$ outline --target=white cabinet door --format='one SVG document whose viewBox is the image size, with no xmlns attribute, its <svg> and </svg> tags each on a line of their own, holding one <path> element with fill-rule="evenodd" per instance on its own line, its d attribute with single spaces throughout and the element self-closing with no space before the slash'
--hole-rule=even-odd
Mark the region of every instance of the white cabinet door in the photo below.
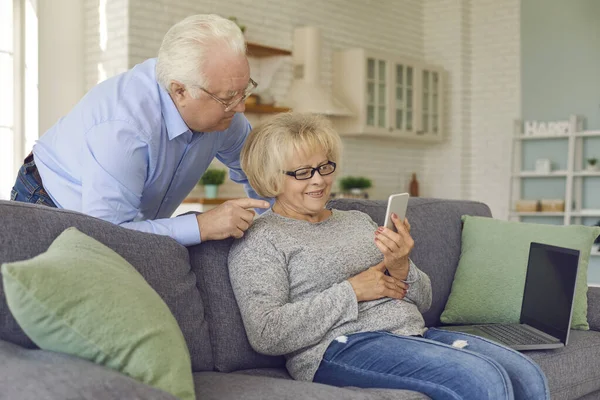
<svg viewBox="0 0 600 400">
<path fill-rule="evenodd" d="M 437 141 L 441 140 L 441 136 L 443 109 L 443 70 L 432 66 L 424 65 L 419 69 L 419 108 L 416 135 L 423 138 L 423 140 L 433 141 Z"/>
<path fill-rule="evenodd" d="M 415 67 L 409 63 L 397 61 L 393 63 L 394 68 L 392 72 L 393 88 L 392 87 L 393 96 L 390 100 L 393 108 L 392 123 L 391 129 L 399 136 L 404 136 L 413 134 L 415 126 L 414 122 L 415 114 Z"/>
<path fill-rule="evenodd" d="M 388 76 L 388 60 L 369 57 L 366 60 L 367 65 L 366 88 L 366 126 L 382 129 L 387 128 L 389 111 L 388 92 L 389 79 Z"/>
</svg>

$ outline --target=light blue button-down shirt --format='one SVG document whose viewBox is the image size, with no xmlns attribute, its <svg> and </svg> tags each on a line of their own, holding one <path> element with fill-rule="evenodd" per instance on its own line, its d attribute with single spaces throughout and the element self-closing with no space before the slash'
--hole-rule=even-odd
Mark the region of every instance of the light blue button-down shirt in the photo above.
<svg viewBox="0 0 600 400">
<path fill-rule="evenodd" d="M 170 96 L 157 82 L 155 76 L 156 59 L 150 59 L 126 72 L 102 82 L 89 91 L 68 115 L 62 118 L 39 139 L 32 150 L 45 188 L 58 207 L 78 211 L 132 229 L 169 236 L 185 246 L 200 243 L 200 233 L 195 214 L 169 218 L 190 192 L 215 157 L 228 166 L 230 179 L 245 186 L 246 193 L 253 198 L 260 198 L 250 186 L 239 162 L 240 151 L 251 128 L 244 114 L 236 114 L 227 130 L 216 132 L 192 132 L 184 122 Z"/>
</svg>

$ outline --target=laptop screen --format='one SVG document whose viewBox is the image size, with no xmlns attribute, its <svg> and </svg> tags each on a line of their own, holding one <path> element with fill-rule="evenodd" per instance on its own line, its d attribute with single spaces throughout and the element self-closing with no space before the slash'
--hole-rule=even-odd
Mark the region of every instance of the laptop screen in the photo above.
<svg viewBox="0 0 600 400">
<path fill-rule="evenodd" d="M 573 300 L 579 260 L 579 251 L 537 243 L 531 243 L 521 314 L 521 323 L 527 324 L 557 338 L 565 344 L 570 325 Z"/>
</svg>

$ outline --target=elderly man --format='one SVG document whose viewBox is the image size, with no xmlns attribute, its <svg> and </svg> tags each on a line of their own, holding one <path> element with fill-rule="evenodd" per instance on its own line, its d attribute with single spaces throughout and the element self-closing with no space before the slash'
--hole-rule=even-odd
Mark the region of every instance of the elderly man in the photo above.
<svg viewBox="0 0 600 400">
<path fill-rule="evenodd" d="M 252 208 L 268 208 L 270 204 L 255 193 L 240 166 L 239 155 L 243 144 L 251 128 L 243 113 L 245 99 L 256 86 L 250 75 L 243 35 L 233 22 L 215 15 L 197 15 L 189 17 L 173 26 L 165 35 L 157 59 L 150 59 L 92 88 L 68 114 L 47 131 L 37 143 L 21 168 L 11 195 L 12 200 L 35 203 L 82 212 L 128 228 L 170 236 L 182 245 L 191 245 L 206 241 L 242 236 L 251 224 L 254 216 Z M 229 167 L 231 180 L 244 185 L 249 198 L 231 200 L 204 214 L 170 217 L 194 186 L 215 157 Z"/>
</svg>

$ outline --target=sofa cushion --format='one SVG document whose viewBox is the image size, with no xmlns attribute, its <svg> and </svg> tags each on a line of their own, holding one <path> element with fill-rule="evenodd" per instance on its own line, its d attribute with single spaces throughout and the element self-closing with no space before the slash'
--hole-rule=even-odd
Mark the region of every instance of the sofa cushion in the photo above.
<svg viewBox="0 0 600 400">
<path fill-rule="evenodd" d="M 230 374 L 215 372 L 203 372 L 193 374 L 196 385 L 197 398 L 205 400 L 235 400 L 239 399 L 250 400 L 303 400 L 337 400 L 341 399 L 350 400 L 415 400 L 430 399 L 425 395 L 417 392 L 402 390 L 376 389 L 340 388 L 332 386 L 308 382 L 282 379 L 270 377 L 234 373 Z"/>
<path fill-rule="evenodd" d="M 276 357 L 259 354 L 253 350 L 247 338 L 239 309 L 230 283 L 227 260 L 233 239 L 217 241 L 209 241 L 189 248 L 191 266 L 198 279 L 198 286 L 206 308 L 206 319 L 209 325 L 214 364 L 216 371 L 229 372 L 243 369 L 258 368 L 273 368 L 282 367 L 286 364 L 283 356 Z"/>
<path fill-rule="evenodd" d="M 73 226 L 112 249 L 136 268 L 168 306 L 178 323 L 187 343 L 189 349 L 194 370 L 212 370 L 213 364 L 208 327 L 204 319 L 203 304 L 196 286 L 196 278 L 191 270 L 187 249 L 168 237 L 140 232 L 119 227 L 111 223 L 76 212 L 17 202 L 0 201 L 0 219 L 3 224 L 0 234 L 0 264 L 32 258 L 47 250 L 54 239 L 67 228 Z M 7 306 L 3 290 L 0 284 L 0 339 L 31 348 L 37 347 L 25 334 L 14 319 Z"/>
<path fill-rule="evenodd" d="M 40 350 L 30 350 L 8 342 L 0 340 L 0 399 L 41 400 L 73 399 L 90 400 L 112 400 L 133 399 L 156 400 L 177 400 L 174 396 L 158 389 L 153 388 L 117 372 L 85 360 L 63 354 Z"/>
<path fill-rule="evenodd" d="M 564 348 L 553 350 L 524 352 L 542 368 L 547 377 L 552 399 L 557 400 L 576 399 L 587 394 L 600 390 L 600 332 L 571 330 L 568 345 Z"/>
<path fill-rule="evenodd" d="M 433 298 L 431 307 L 424 315 L 426 326 L 439 326 L 439 319 L 449 294 L 459 260 L 461 248 L 461 215 L 470 215 L 490 217 L 491 213 L 489 209 L 485 204 L 477 202 L 419 198 L 410 198 L 406 217 L 411 225 L 411 234 L 415 242 L 411 257 L 415 264 L 428 275 L 431 281 Z M 336 199 L 329 202 L 329 207 L 344 210 L 354 209 L 367 213 L 379 225 L 383 224 L 387 205 L 387 201 L 352 200 L 348 199 Z"/>
<path fill-rule="evenodd" d="M 465 216 L 462 237 L 462 247 L 460 259 L 449 298 L 441 318 L 442 322 L 452 324 L 487 323 L 519 323 L 531 241 L 580 250 L 580 258 L 573 306 L 572 329 L 589 330 L 587 319 L 587 270 L 592 244 L 600 233 L 600 228 L 578 225 L 562 226 L 504 221 L 487 218 Z"/>
<path fill-rule="evenodd" d="M 587 295 L 588 305 L 588 322 L 591 330 L 600 331 L 600 287 L 593 287 L 589 286 Z"/>
<path fill-rule="evenodd" d="M 167 306 L 133 266 L 112 250 L 74 228 L 68 228 L 55 239 L 47 251 L 31 259 L 2 264 L 1 270 L 7 302 L 12 313 L 28 336 L 42 349 L 73 355 L 103 365 L 186 400 L 195 400 L 190 357 L 185 341 L 176 321 Z"/>
</svg>

